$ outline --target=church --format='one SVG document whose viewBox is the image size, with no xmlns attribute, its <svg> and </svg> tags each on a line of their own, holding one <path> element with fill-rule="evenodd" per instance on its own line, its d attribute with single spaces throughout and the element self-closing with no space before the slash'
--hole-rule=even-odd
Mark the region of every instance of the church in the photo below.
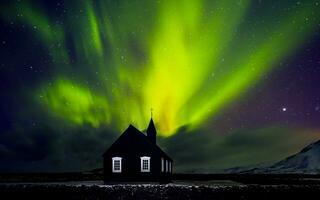
<svg viewBox="0 0 320 200">
<path fill-rule="evenodd" d="M 146 131 L 146 135 L 132 125 L 130 125 L 114 143 L 110 147 L 103 155 L 103 164 L 104 182 L 106 183 L 121 182 L 170 182 L 173 168 L 173 160 L 156 144 L 157 133 L 152 117 Z"/>
</svg>

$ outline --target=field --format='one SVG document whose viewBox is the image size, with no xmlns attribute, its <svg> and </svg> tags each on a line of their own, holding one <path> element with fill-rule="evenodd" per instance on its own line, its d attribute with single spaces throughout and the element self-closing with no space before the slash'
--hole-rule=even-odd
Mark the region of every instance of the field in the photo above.
<svg viewBox="0 0 320 200">
<path fill-rule="evenodd" d="M 30 175 L 22 174 L 0 175 L 0 191 L 1 199 L 98 199 L 151 199 L 155 200 L 160 199 L 273 199 L 277 198 L 288 199 L 308 199 L 312 197 L 319 197 L 320 193 L 320 183 L 318 177 L 314 175 L 305 176 L 299 175 L 276 175 L 272 176 L 262 175 L 226 175 L 175 175 L 176 180 L 168 184 L 146 183 L 134 183 L 106 185 L 103 183 L 98 175 L 83 174 L 76 177 L 76 173 L 70 174 L 41 174 L 36 174 Z M 63 180 L 63 176 L 65 178 L 77 177 L 78 180 L 70 181 Z M 90 178 L 97 180 L 90 181 Z M 229 179 L 239 179 L 237 181 Z M 45 182 L 43 179 L 49 179 Z"/>
</svg>

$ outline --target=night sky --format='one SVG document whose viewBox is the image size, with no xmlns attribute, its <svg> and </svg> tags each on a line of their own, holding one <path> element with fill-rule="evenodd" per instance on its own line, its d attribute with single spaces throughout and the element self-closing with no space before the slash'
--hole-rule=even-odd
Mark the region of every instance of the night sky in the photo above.
<svg viewBox="0 0 320 200">
<path fill-rule="evenodd" d="M 160 0 L 82 1 L 78 0 L 62 1 L 53 0 L 45 1 L 1 0 L 0 8 L 0 171 L 70 171 L 89 170 L 102 167 L 102 154 L 130 123 L 143 131 L 147 126 L 151 113 L 158 129 L 158 139 L 160 146 L 175 160 L 175 171 L 211 172 L 238 166 L 251 166 L 276 162 L 298 151 L 306 145 L 320 138 L 320 0 L 292 1 L 288 0 Z"/>
</svg>

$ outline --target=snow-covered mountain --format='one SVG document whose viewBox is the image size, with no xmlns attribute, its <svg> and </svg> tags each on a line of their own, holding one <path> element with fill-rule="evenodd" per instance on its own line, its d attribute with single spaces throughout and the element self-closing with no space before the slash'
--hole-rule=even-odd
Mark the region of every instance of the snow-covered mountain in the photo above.
<svg viewBox="0 0 320 200">
<path fill-rule="evenodd" d="M 251 167 L 237 168 L 229 169 L 228 172 L 235 173 L 297 173 L 316 174 L 320 173 L 320 140 L 316 142 L 311 144 L 304 148 L 298 153 L 286 158 L 283 160 L 274 164 L 269 166 L 259 167 Z"/>
<path fill-rule="evenodd" d="M 268 168 L 266 169 L 271 172 L 292 173 L 320 173 L 320 140 L 316 142 L 309 145 L 303 149 L 298 153 L 291 156 L 275 164 Z"/>
</svg>

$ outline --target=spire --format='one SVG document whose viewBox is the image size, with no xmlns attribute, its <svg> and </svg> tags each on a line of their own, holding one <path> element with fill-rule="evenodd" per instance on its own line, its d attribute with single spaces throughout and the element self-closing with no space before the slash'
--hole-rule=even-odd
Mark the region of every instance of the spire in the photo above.
<svg viewBox="0 0 320 200">
<path fill-rule="evenodd" d="M 147 136 L 150 141 L 155 144 L 156 144 L 156 130 L 152 117 L 151 117 L 147 130 Z"/>
</svg>

